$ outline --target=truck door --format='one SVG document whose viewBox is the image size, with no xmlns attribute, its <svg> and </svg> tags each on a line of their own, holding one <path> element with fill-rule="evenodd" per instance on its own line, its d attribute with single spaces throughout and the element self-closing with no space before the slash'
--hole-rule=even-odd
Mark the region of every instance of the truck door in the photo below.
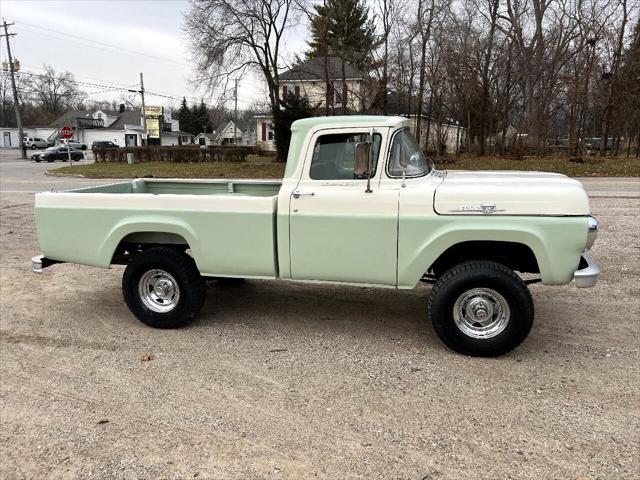
<svg viewBox="0 0 640 480">
<path fill-rule="evenodd" d="M 371 192 L 366 192 L 367 180 L 356 168 L 355 152 L 357 144 L 370 139 L 370 131 L 365 128 L 330 129 L 317 132 L 311 139 L 313 147 L 307 152 L 301 178 L 290 196 L 290 250 L 291 274 L 293 279 L 331 281 L 396 286 L 397 260 L 398 190 L 379 189 L 379 180 L 384 162 L 379 160 L 385 150 L 387 135 L 386 128 L 374 132 L 372 146 L 372 164 L 375 168 L 371 180 Z"/>
</svg>

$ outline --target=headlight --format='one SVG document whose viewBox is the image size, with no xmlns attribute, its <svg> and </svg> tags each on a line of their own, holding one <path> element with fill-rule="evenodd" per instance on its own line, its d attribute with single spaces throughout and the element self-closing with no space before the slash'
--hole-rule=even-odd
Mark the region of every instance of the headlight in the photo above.
<svg viewBox="0 0 640 480">
<path fill-rule="evenodd" d="M 585 250 L 591 249 L 596 240 L 597 236 L 599 223 L 596 218 L 592 216 L 588 216 L 588 230 L 587 241 L 586 245 Z"/>
</svg>

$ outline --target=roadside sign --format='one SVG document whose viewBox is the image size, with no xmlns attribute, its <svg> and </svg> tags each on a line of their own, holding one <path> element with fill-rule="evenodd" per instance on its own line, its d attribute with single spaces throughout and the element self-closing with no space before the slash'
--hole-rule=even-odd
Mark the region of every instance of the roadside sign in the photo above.
<svg viewBox="0 0 640 480">
<path fill-rule="evenodd" d="M 73 128 L 67 125 L 61 129 L 60 134 L 62 138 L 68 139 L 73 137 Z"/>
</svg>

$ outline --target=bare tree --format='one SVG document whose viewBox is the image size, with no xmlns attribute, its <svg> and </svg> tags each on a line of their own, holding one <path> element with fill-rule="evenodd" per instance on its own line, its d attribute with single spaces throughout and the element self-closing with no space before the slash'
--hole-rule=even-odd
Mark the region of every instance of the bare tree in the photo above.
<svg viewBox="0 0 640 480">
<path fill-rule="evenodd" d="M 387 115 L 389 111 L 388 98 L 389 70 L 389 44 L 391 31 L 397 19 L 397 10 L 398 6 L 395 0 L 377 0 L 376 5 L 377 15 L 380 19 L 382 26 L 382 43 L 383 47 L 381 87 L 382 93 L 382 110 L 384 115 Z"/>
<path fill-rule="evenodd" d="M 40 112 L 40 117 L 43 122 L 50 122 L 70 108 L 76 108 L 82 103 L 86 96 L 78 87 L 75 81 L 73 74 L 67 71 L 57 73 L 50 65 L 45 65 L 43 74 L 34 75 L 30 77 L 30 81 L 25 87 L 25 94 Z"/>
<path fill-rule="evenodd" d="M 184 29 L 188 37 L 199 80 L 205 81 L 212 90 L 225 90 L 230 80 L 250 71 L 258 71 L 267 85 L 270 107 L 273 113 L 278 112 L 281 106 L 281 97 L 279 89 L 279 75 L 282 59 L 283 38 L 286 32 L 296 25 L 299 18 L 298 2 L 291 0 L 192 0 L 186 12 Z"/>
</svg>

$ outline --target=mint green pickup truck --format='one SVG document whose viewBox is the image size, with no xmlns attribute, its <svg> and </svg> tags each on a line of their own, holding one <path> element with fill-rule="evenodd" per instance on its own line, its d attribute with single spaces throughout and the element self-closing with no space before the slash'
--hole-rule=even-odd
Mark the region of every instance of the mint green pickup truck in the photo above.
<svg viewBox="0 0 640 480">
<path fill-rule="evenodd" d="M 257 180 L 183 180 L 143 179 L 62 192 L 46 192 L 35 195 L 35 216 L 42 255 L 33 258 L 35 272 L 55 263 L 69 262 L 105 268 L 115 264 L 126 265 L 123 280 L 124 299 L 135 317 L 155 328 L 178 328 L 193 319 L 205 301 L 205 277 L 268 279 L 349 284 L 410 290 L 421 282 L 433 283 L 427 312 L 439 337 L 453 349 L 466 355 L 495 356 L 509 352 L 525 339 L 533 324 L 533 302 L 526 284 L 537 281 L 547 285 L 562 285 L 574 281 L 577 288 L 594 286 L 600 269 L 586 252 L 594 243 L 599 225 L 590 214 L 588 198 L 580 182 L 552 173 L 437 171 L 419 149 L 404 117 L 348 116 L 306 119 L 295 122 L 283 181 Z"/>
</svg>

